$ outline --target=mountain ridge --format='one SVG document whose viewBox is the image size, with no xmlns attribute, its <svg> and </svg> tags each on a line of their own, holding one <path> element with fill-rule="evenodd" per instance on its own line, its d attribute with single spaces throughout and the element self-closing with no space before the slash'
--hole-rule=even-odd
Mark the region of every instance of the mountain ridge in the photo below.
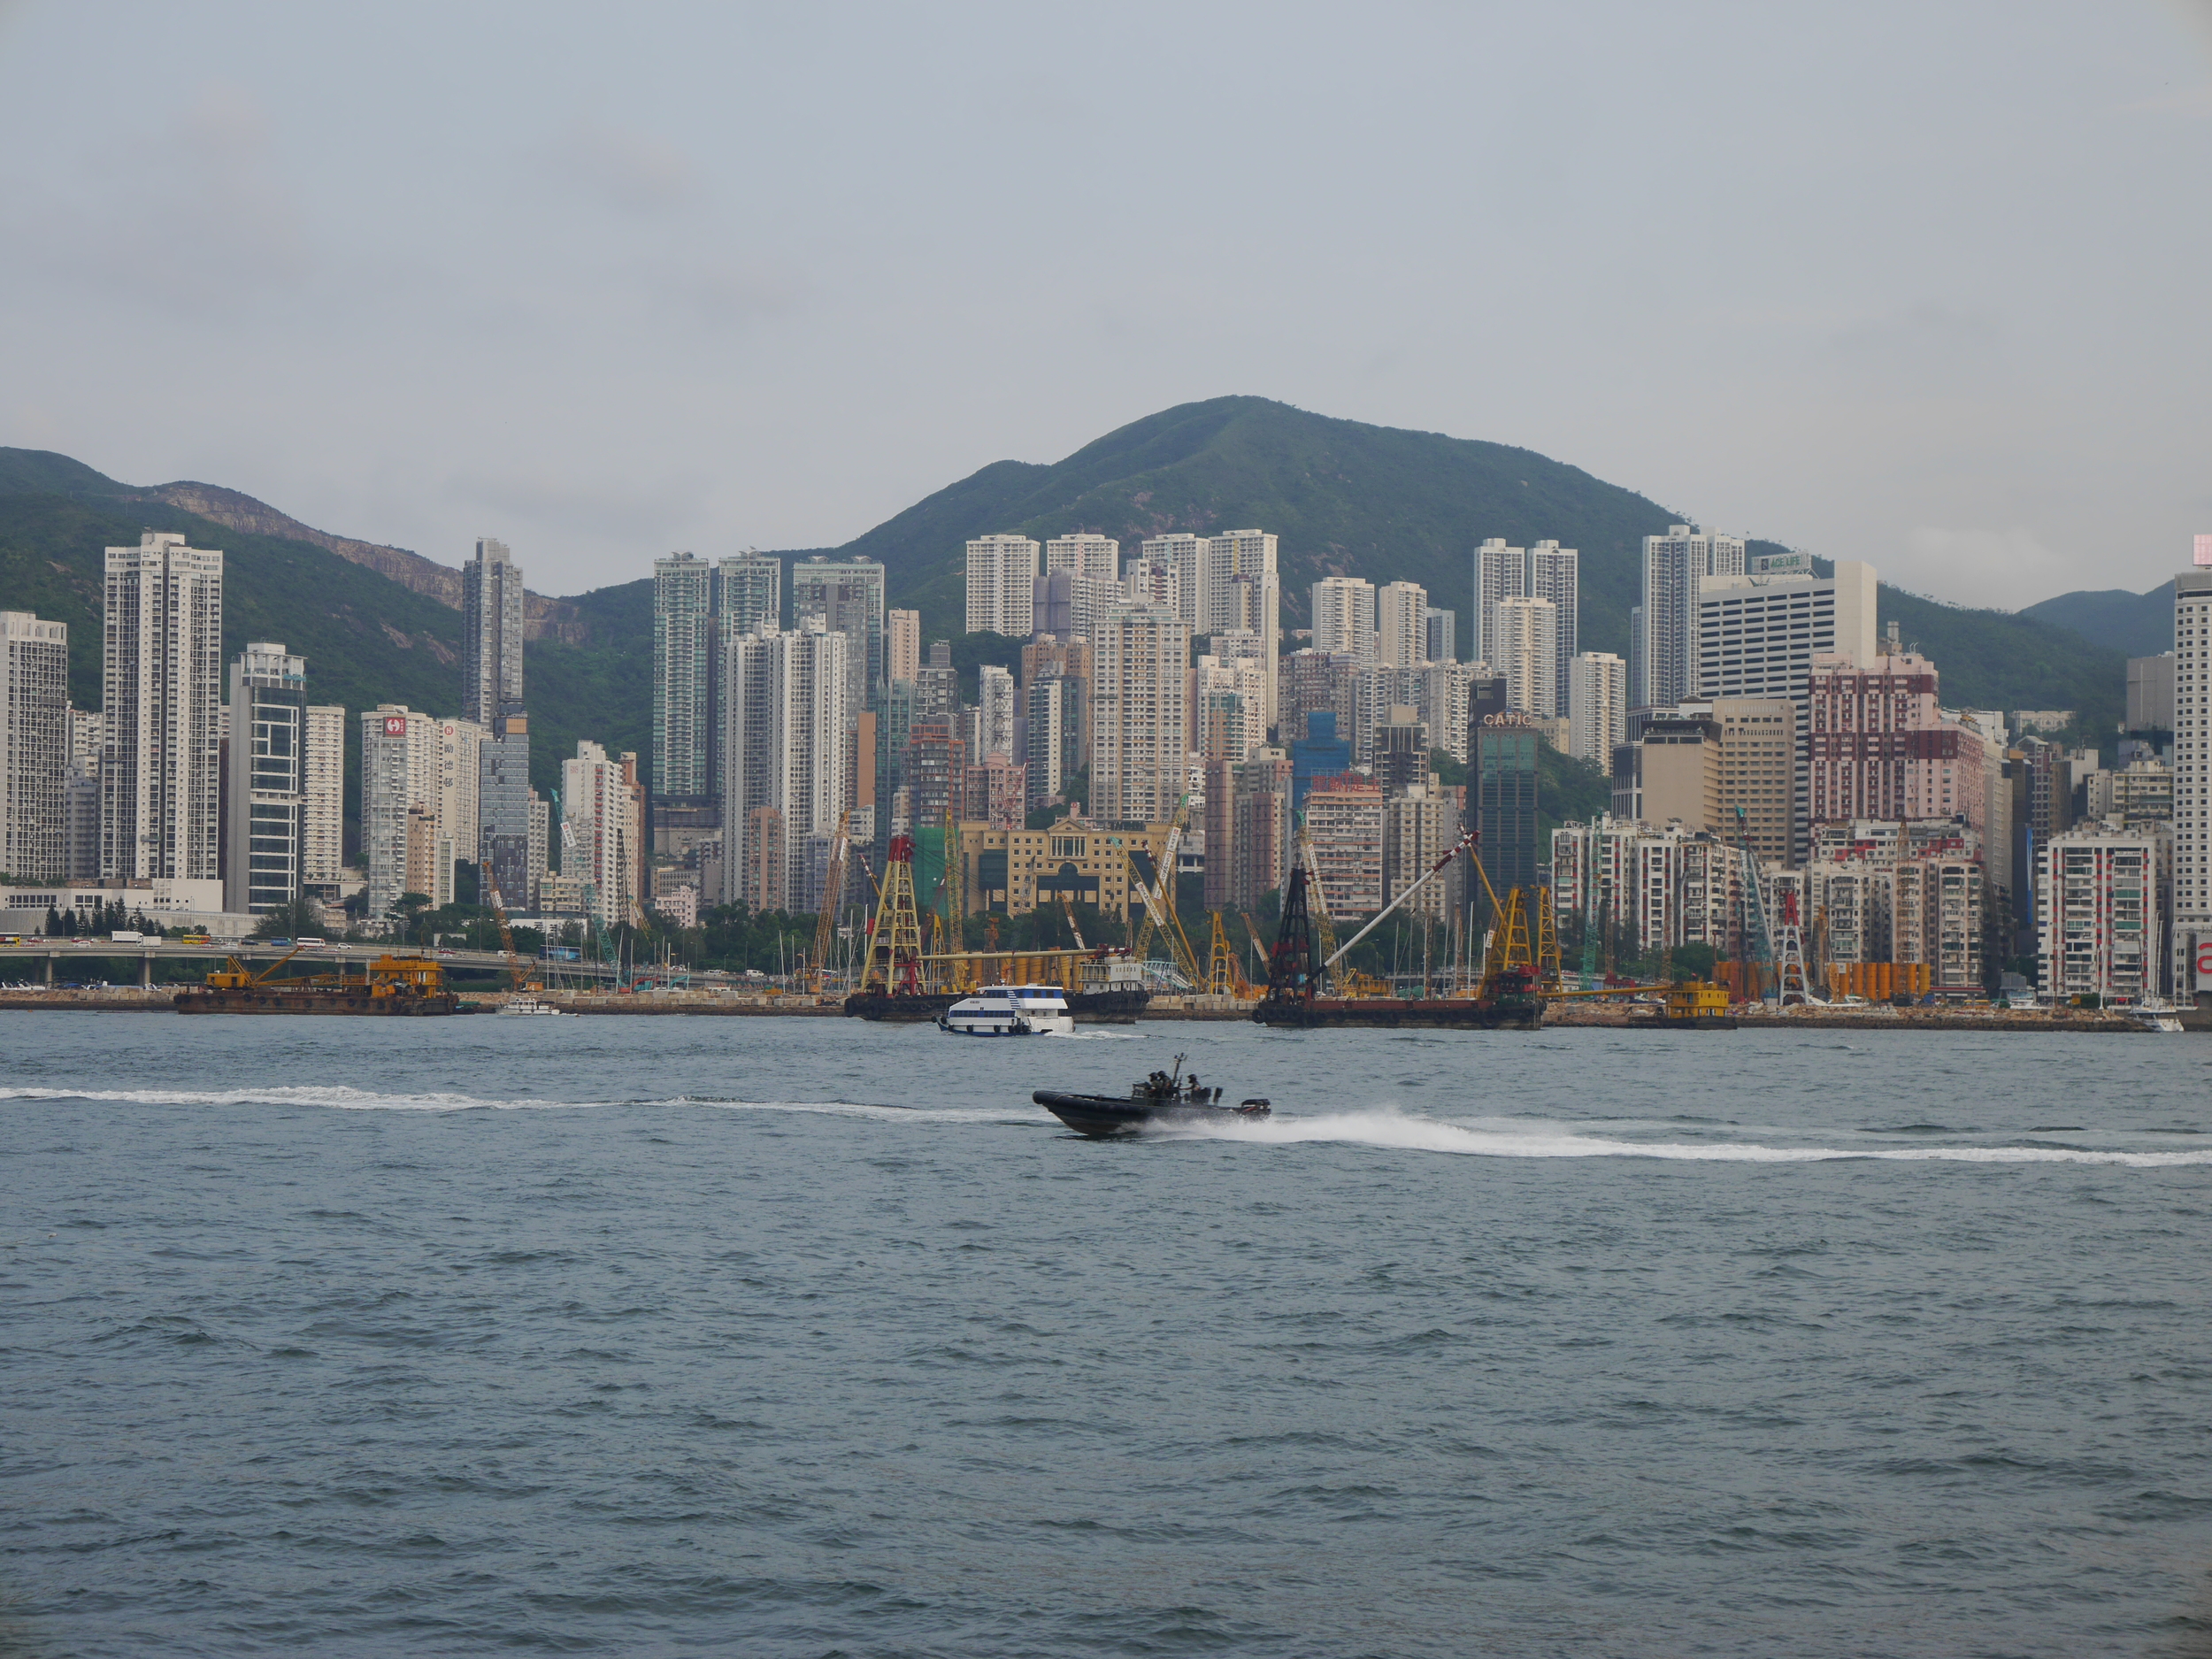
<svg viewBox="0 0 2212 1659">
<path fill-rule="evenodd" d="M 1309 582 L 1335 573 L 1421 581 L 1435 603 L 1455 611 L 1465 644 L 1473 546 L 1492 534 L 1521 546 L 1548 536 L 1581 551 L 1581 647 L 1626 653 L 1628 612 L 1640 585 L 1640 539 L 1686 516 L 1527 449 L 1321 417 L 1263 398 L 1229 397 L 1177 406 L 1115 429 L 1055 464 L 996 460 L 949 484 L 834 549 L 777 550 L 783 560 L 823 553 L 882 559 L 891 603 L 924 611 L 924 639 L 962 639 L 965 541 L 999 530 L 1047 536 L 1086 529 L 1134 543 L 1162 530 L 1223 531 L 1256 525 L 1279 536 L 1286 623 L 1302 617 Z M 0 605 L 24 605 L 72 624 L 73 687 L 81 707 L 97 706 L 100 548 L 166 527 L 234 555 L 225 649 L 234 654 L 246 637 L 279 638 L 308 657 L 317 697 L 363 707 L 394 700 L 442 714 L 458 711 L 459 572 L 406 550 L 330 534 L 241 492 L 188 480 L 142 489 L 51 451 L 0 449 Z M 2124 704 L 2124 651 L 2065 623 L 2067 595 L 2018 613 L 1958 610 L 1884 585 L 1878 607 L 1936 660 L 1946 703 L 1982 708 L 2078 708 L 2084 733 L 2110 733 Z M 555 600 L 535 595 L 526 687 L 534 724 L 534 774 L 547 787 L 578 736 L 650 757 L 651 580 L 648 576 Z"/>
<path fill-rule="evenodd" d="M 195 480 L 177 480 L 157 486 L 127 486 L 58 452 L 0 448 L 0 494 L 56 494 L 79 499 L 158 502 L 234 532 L 303 542 L 374 571 L 396 583 L 458 611 L 464 607 L 464 578 L 460 568 L 446 566 L 411 550 L 337 535 L 316 528 L 244 492 Z M 587 642 L 589 629 L 573 603 L 531 592 L 526 595 L 526 638 L 554 638 L 574 645 Z"/>
</svg>

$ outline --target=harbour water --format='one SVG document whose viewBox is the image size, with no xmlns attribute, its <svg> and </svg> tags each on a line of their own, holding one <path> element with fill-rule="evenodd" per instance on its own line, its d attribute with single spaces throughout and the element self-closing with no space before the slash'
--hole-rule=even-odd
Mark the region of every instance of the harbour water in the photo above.
<svg viewBox="0 0 2212 1659">
<path fill-rule="evenodd" d="M 2212 1045 L 2191 1038 L 1271 1033 L 1230 1025 L 1141 1026 L 1015 1043 L 819 1020 L 280 1021 L 9 1014 L 0 1148 L 0 1652 L 13 1655 L 726 1652 L 776 1655 L 2212 1655 Z M 1205 1082 L 1275 1101 L 1271 1122 L 1121 1144 L 1079 1141 L 1026 1099 L 1039 1083 L 1118 1090 L 1183 1048 Z"/>
</svg>

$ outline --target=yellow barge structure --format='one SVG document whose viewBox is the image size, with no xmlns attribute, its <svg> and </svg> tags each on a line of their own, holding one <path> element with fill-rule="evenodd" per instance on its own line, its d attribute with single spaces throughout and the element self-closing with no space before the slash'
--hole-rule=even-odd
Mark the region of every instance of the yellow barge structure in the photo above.
<svg viewBox="0 0 2212 1659">
<path fill-rule="evenodd" d="M 434 960 L 419 956 L 386 955 L 373 961 L 359 978 L 348 974 L 342 964 L 335 973 L 273 978 L 275 969 L 294 959 L 288 956 L 257 975 L 234 956 L 207 976 L 204 986 L 179 991 L 173 1001 L 176 1012 L 188 1014 L 335 1015 L 418 1017 L 451 1015 L 462 1011 L 459 998 L 447 988 L 443 967 Z"/>
</svg>

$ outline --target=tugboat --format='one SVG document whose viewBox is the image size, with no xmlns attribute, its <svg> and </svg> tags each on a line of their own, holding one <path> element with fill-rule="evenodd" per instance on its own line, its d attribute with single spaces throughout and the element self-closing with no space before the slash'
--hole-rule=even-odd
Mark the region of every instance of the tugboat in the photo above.
<svg viewBox="0 0 2212 1659">
<path fill-rule="evenodd" d="M 1049 985 L 1002 986 L 987 987 L 976 995 L 956 1002 L 935 1021 L 941 1030 L 958 1034 L 989 1036 L 1071 1035 L 1073 1021 L 1060 987 Z"/>
<path fill-rule="evenodd" d="M 1271 1117 L 1271 1103 L 1266 1098 L 1248 1098 L 1233 1107 L 1218 1104 L 1223 1090 L 1202 1086 L 1195 1073 L 1182 1074 L 1183 1054 L 1175 1056 L 1172 1071 L 1156 1071 L 1132 1087 L 1128 1097 L 1035 1091 L 1032 1097 L 1077 1133 L 1094 1139 L 1135 1133 L 1149 1126 L 1255 1121 Z"/>
</svg>

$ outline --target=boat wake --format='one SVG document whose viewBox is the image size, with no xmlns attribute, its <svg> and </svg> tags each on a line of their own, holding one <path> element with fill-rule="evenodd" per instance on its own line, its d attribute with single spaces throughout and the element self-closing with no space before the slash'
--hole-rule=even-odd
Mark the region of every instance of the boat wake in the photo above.
<svg viewBox="0 0 2212 1659">
<path fill-rule="evenodd" d="M 1509 1158 L 1644 1158 L 1675 1161 L 1780 1164 L 1850 1160 L 2004 1164 L 2087 1164 L 2152 1168 L 2212 1164 L 2212 1150 L 2141 1151 L 2039 1145 L 1791 1146 L 1730 1141 L 1641 1141 L 1581 1133 L 1568 1125 L 1507 1124 L 1474 1127 L 1382 1110 L 1310 1117 L 1165 1127 L 1148 1132 L 1160 1138 L 1217 1140 L 1262 1145 L 1318 1143 L 1359 1144 L 1390 1149 Z"/>
</svg>

